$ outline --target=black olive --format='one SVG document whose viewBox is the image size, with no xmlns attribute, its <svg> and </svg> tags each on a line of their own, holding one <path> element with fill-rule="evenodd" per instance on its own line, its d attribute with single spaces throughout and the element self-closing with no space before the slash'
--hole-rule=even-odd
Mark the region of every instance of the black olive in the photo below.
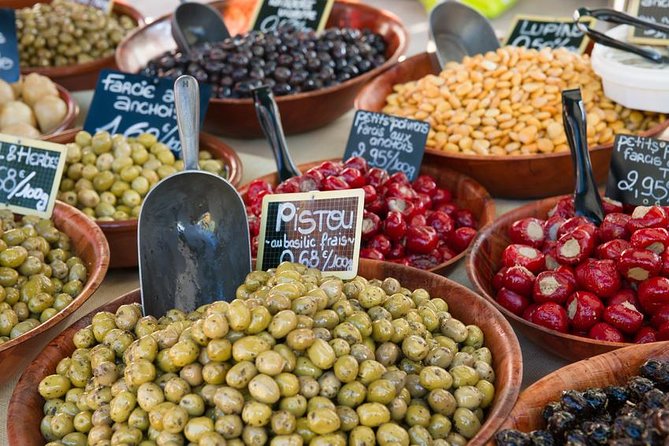
<svg viewBox="0 0 669 446">
<path fill-rule="evenodd" d="M 627 389 L 623 387 L 617 386 L 609 386 L 604 389 L 604 393 L 606 394 L 608 401 L 608 406 L 607 406 L 610 411 L 615 411 L 623 405 L 627 401 L 629 397 Z"/>
<path fill-rule="evenodd" d="M 666 389 L 669 388 L 669 361 L 665 361 L 653 360 L 649 360 L 641 367 L 640 372 L 641 376 L 645 377 L 659 384 Z"/>
<path fill-rule="evenodd" d="M 547 423 L 547 427 L 549 431 L 555 435 L 561 435 L 573 426 L 577 418 L 571 413 L 563 410 L 555 412 L 548 420 Z"/>
<path fill-rule="evenodd" d="M 609 424 L 600 422 L 587 421 L 582 424 L 582 429 L 586 436 L 591 445 L 606 445 L 611 435 L 611 430 Z"/>
<path fill-rule="evenodd" d="M 627 387 L 629 390 L 630 399 L 634 401 L 640 401 L 647 392 L 654 388 L 654 383 L 650 379 L 638 376 L 628 379 Z"/>
<path fill-rule="evenodd" d="M 561 403 L 563 408 L 568 411 L 578 416 L 584 416 L 590 411 L 590 407 L 587 402 L 582 393 L 573 390 L 569 390 L 564 392 L 561 398 Z"/>
<path fill-rule="evenodd" d="M 653 424 L 659 431 L 665 435 L 669 435 L 669 409 L 661 409 L 654 414 L 652 418 Z"/>
<path fill-rule="evenodd" d="M 640 404 L 640 409 L 644 411 L 660 409 L 664 407 L 669 401 L 666 396 L 665 393 L 658 389 L 653 389 L 646 393 L 643 397 Z"/>
<path fill-rule="evenodd" d="M 543 420 L 546 421 L 555 413 L 559 411 L 563 410 L 561 405 L 560 402 L 550 402 L 543 408 L 542 413 Z"/>
<path fill-rule="evenodd" d="M 564 442 L 565 446 L 588 446 L 588 441 L 586 436 L 583 431 L 578 429 L 574 429 L 565 433 L 565 437 Z"/>
<path fill-rule="evenodd" d="M 497 432 L 495 438 L 497 446 L 530 446 L 530 441 L 529 436 L 525 433 L 516 430 L 508 429 Z"/>
<path fill-rule="evenodd" d="M 599 413 L 605 410 L 607 405 L 607 395 L 601 389 L 593 388 L 594 389 L 589 389 L 583 392 L 583 397 L 587 403 L 590 409 L 594 413 Z"/>
<path fill-rule="evenodd" d="M 552 434 L 545 430 L 535 430 L 529 434 L 530 440 L 532 446 L 555 446 L 556 442 Z"/>
<path fill-rule="evenodd" d="M 641 419 L 629 416 L 619 416 L 614 420 L 613 427 L 613 434 L 614 438 L 629 438 L 636 441 L 641 439 L 645 428 L 645 424 Z"/>
</svg>

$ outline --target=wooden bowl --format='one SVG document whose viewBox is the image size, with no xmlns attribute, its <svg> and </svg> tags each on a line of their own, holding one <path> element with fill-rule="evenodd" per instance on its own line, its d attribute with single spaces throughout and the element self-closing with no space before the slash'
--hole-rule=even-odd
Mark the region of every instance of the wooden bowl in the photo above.
<svg viewBox="0 0 669 446">
<path fill-rule="evenodd" d="M 105 222 L 96 222 L 102 230 L 109 243 L 111 254 L 110 268 L 133 268 L 138 266 L 137 239 L 137 219 Z M 239 186 L 242 178 L 242 164 L 237 153 L 231 147 L 215 136 L 205 133 L 200 133 L 200 148 L 210 152 L 215 158 L 223 161 L 229 170 L 229 181 L 235 187 Z M 80 129 L 73 129 L 49 138 L 48 141 L 64 144 L 72 142 Z"/>
<path fill-rule="evenodd" d="M 601 341 L 580 336 L 562 333 L 542 327 L 512 313 L 497 303 L 495 299 L 495 294 L 492 284 L 492 279 L 501 266 L 501 255 L 504 249 L 511 243 L 508 237 L 508 228 L 516 221 L 523 218 L 532 217 L 545 219 L 549 211 L 563 196 L 546 199 L 531 203 L 513 210 L 501 216 L 490 225 L 479 233 L 472 244 L 470 254 L 467 260 L 467 273 L 472 283 L 486 299 L 492 303 L 508 318 L 514 326 L 532 341 L 554 354 L 568 360 L 575 361 L 608 352 L 630 344 L 613 342 Z"/>
<path fill-rule="evenodd" d="M 574 188 L 573 169 L 570 153 L 510 156 L 453 154 L 434 149 L 426 149 L 425 160 L 431 160 L 442 163 L 457 171 L 467 174 L 482 184 L 494 197 L 523 199 L 540 198 L 570 193 Z M 435 53 L 421 53 L 398 63 L 374 79 L 363 88 L 355 100 L 356 109 L 379 112 L 384 108 L 386 97 L 393 92 L 394 85 L 420 79 L 429 74 L 437 74 L 441 71 Z M 605 183 L 608 173 L 612 150 L 612 143 L 591 148 L 590 155 L 595 177 L 599 183 Z M 642 133 L 643 136 L 657 136 L 669 126 L 669 119 L 663 123 Z"/>
<path fill-rule="evenodd" d="M 383 279 L 387 277 L 395 277 L 405 286 L 411 289 L 423 288 L 448 302 L 450 314 L 467 324 L 476 324 L 483 330 L 486 344 L 493 354 L 493 366 L 496 376 L 495 386 L 497 391 L 494 401 L 488 410 L 486 419 L 477 435 L 469 441 L 468 446 L 479 446 L 485 444 L 497 430 L 513 406 L 519 392 L 522 378 L 522 359 L 519 343 L 510 325 L 489 303 L 468 289 L 444 277 L 400 265 L 361 259 L 359 273 L 362 277 Z M 50 343 L 45 348 L 23 373 L 13 393 L 8 413 L 22 422 L 7 424 L 9 446 L 40 446 L 44 443 L 39 428 L 44 401 L 37 390 L 41 378 L 54 373 L 59 360 L 70 355 L 74 350 L 72 339 L 75 332 L 89 324 L 98 311 L 114 311 L 121 305 L 140 301 L 139 289 L 121 297 L 95 310 L 72 325 Z"/>
<path fill-rule="evenodd" d="M 465 175 L 435 164 L 423 162 L 420 173 L 429 175 L 435 178 L 439 187 L 452 190 L 455 203 L 461 208 L 470 210 L 476 218 L 479 224 L 479 230 L 493 222 L 495 218 L 495 203 L 486 189 L 477 182 Z M 429 270 L 435 273 L 444 274 L 466 255 L 468 248 L 451 259 Z M 275 186 L 280 183 L 277 172 L 257 178 Z M 311 168 L 320 165 L 323 161 L 300 164 L 298 168 L 302 173 Z M 249 183 L 239 188 L 241 196 L 245 199 Z M 332 161 L 340 161 L 334 159 Z"/>
<path fill-rule="evenodd" d="M 116 69 L 117 66 L 113 55 L 107 57 L 80 64 L 57 67 L 21 67 L 21 74 L 27 74 L 35 72 L 48 77 L 71 91 L 77 91 L 94 89 L 99 75 L 100 71 L 104 69 Z M 136 9 L 127 2 L 114 1 L 112 11 L 117 14 L 121 14 L 129 16 L 137 23 L 139 27 L 143 26 L 145 22 L 143 15 Z M 51 0 L 38 1 L 32 0 L 5 0 L 2 7 L 10 7 L 16 9 L 32 6 L 37 3 L 51 3 Z"/>
<path fill-rule="evenodd" d="M 500 429 L 515 429 L 525 432 L 545 428 L 545 423 L 541 415 L 542 408 L 550 402 L 558 400 L 563 391 L 571 389 L 578 390 L 584 390 L 591 387 L 603 387 L 613 385 L 624 385 L 629 378 L 638 374 L 640 366 L 649 359 L 669 359 L 669 341 L 648 344 L 631 346 L 587 359 L 566 366 L 546 376 L 533 384 L 523 391 L 510 414 Z M 489 446 L 494 446 L 494 441 L 490 441 Z"/>
<path fill-rule="evenodd" d="M 39 337 L 74 312 L 86 302 L 101 284 L 106 274 L 109 263 L 109 247 L 102 231 L 82 212 L 62 202 L 56 201 L 52 218 L 56 227 L 70 237 L 74 251 L 85 263 L 88 273 L 88 278 L 80 294 L 66 307 L 50 319 L 22 335 L 5 343 L 0 345 L 0 383 L 17 372 L 16 367 L 20 364 L 22 359 L 28 356 L 32 357 L 40 342 Z"/>
<path fill-rule="evenodd" d="M 316 91 L 276 97 L 284 129 L 287 134 L 301 133 L 324 126 L 339 117 L 352 108 L 354 99 L 364 84 L 396 62 L 407 46 L 408 33 L 398 18 L 389 12 L 353 0 L 336 0 L 326 27 L 350 27 L 362 29 L 367 28 L 382 35 L 388 46 L 386 54 L 388 60 L 381 66 L 343 83 Z M 164 52 L 175 49 L 176 45 L 171 36 L 170 15 L 166 15 L 126 37 L 116 50 L 116 60 L 121 71 L 135 73 L 147 65 L 148 61 Z M 262 137 L 263 133 L 258 123 L 252 99 L 211 99 L 203 129 L 213 133 L 240 138 Z M 244 32 L 250 29 L 255 0 L 228 0 L 210 3 L 223 14 L 226 24 L 232 35 Z"/>
</svg>

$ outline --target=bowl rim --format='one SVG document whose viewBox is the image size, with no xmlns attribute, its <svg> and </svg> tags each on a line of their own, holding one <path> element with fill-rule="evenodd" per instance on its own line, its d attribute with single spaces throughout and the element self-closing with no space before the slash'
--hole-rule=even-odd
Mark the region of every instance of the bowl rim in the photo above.
<svg viewBox="0 0 669 446">
<path fill-rule="evenodd" d="M 494 297 L 489 294 L 485 286 L 485 282 L 481 276 L 474 262 L 475 258 L 481 255 L 483 245 L 493 233 L 497 232 L 502 224 L 511 223 L 521 217 L 517 213 L 528 216 L 533 216 L 529 211 L 535 209 L 536 204 L 540 202 L 546 205 L 556 203 L 561 199 L 571 195 L 561 195 L 531 202 L 522 206 L 505 213 L 497 218 L 492 224 L 480 230 L 471 245 L 471 248 L 466 261 L 466 269 L 468 278 L 480 295 L 490 302 L 508 318 L 527 327 L 545 334 L 576 342 L 598 346 L 605 346 L 614 349 L 633 345 L 637 345 L 629 342 L 615 342 L 598 340 L 572 334 L 559 332 L 534 323 L 514 314 L 499 304 Z"/>
<path fill-rule="evenodd" d="M 453 175 L 459 176 L 472 183 L 483 191 L 485 194 L 482 200 L 484 204 L 479 221 L 479 226 L 477 229 L 477 235 L 485 228 L 493 224 L 495 220 L 496 210 L 496 206 L 494 200 L 487 189 L 476 180 L 467 175 L 444 166 L 439 166 L 440 171 Z M 473 240 L 468 247 L 446 262 L 443 262 L 432 268 L 425 270 L 414 268 L 419 271 L 427 271 L 433 273 L 441 273 L 445 272 L 452 267 L 467 255 L 470 251 L 473 245 Z M 332 158 L 303 163 L 297 166 L 300 171 L 303 172 L 324 162 L 329 161 L 341 162 L 342 160 L 338 158 Z M 239 193 L 243 199 L 251 182 L 268 177 L 276 175 L 276 170 L 265 175 L 261 175 L 237 188 Z M 392 263 L 396 263 L 386 260 L 380 262 Z M 485 220 L 485 223 L 481 224 L 480 220 Z"/>
<path fill-rule="evenodd" d="M 51 78 L 57 78 L 69 76 L 75 74 L 80 74 L 98 71 L 103 68 L 109 66 L 109 64 L 115 62 L 115 49 L 114 54 L 87 62 L 83 63 L 61 66 L 39 67 L 35 66 L 24 66 L 20 67 L 21 74 L 26 75 L 32 73 L 36 73 L 47 76 Z M 138 10 L 129 3 L 124 1 L 114 0 L 112 4 L 112 12 L 118 14 L 130 16 L 136 23 L 136 29 L 143 28 L 147 23 L 147 18 Z"/>
<path fill-rule="evenodd" d="M 446 152 L 441 150 L 425 147 L 425 153 L 433 156 L 471 161 L 520 161 L 549 160 L 554 158 L 569 157 L 571 156 L 570 152 L 548 153 L 540 153 L 532 155 L 472 155 L 457 153 Z M 365 110 L 360 103 L 363 97 L 368 95 L 378 86 L 376 85 L 384 76 L 388 76 L 392 70 L 398 67 L 402 64 L 409 65 L 416 63 L 417 60 L 427 57 L 436 61 L 436 53 L 432 51 L 426 51 L 413 55 L 397 62 L 364 86 L 357 95 L 354 102 L 354 108 L 357 110 Z M 637 136 L 650 137 L 659 137 L 663 132 L 669 128 L 669 114 L 666 119 L 658 124 L 650 128 L 636 134 Z M 589 148 L 590 152 L 609 150 L 613 148 L 614 142 L 606 144 L 599 144 Z"/>
<path fill-rule="evenodd" d="M 66 114 L 61 122 L 51 132 L 42 134 L 39 139 L 46 139 L 63 132 L 71 128 L 79 114 L 80 110 L 79 104 L 77 102 L 70 91 L 58 83 L 52 81 L 55 85 L 59 95 L 59 98 L 65 102 L 67 109 Z"/>
<path fill-rule="evenodd" d="M 522 350 L 516 334 L 508 320 L 501 315 L 489 302 L 474 291 L 446 277 L 429 272 L 398 264 L 391 264 L 390 268 L 400 270 L 404 269 L 413 274 L 427 279 L 432 277 L 440 282 L 435 287 L 447 287 L 456 291 L 459 296 L 464 295 L 480 303 L 494 316 L 490 323 L 495 328 L 496 334 L 503 338 L 509 349 L 506 356 L 496 355 L 493 351 L 493 358 L 498 358 L 498 368 L 494 368 L 497 374 L 503 367 L 507 373 L 507 380 L 503 383 L 499 383 L 496 376 L 495 384 L 495 397 L 486 417 L 482 423 L 479 431 L 468 443 L 474 445 L 485 444 L 506 420 L 506 416 L 511 410 L 517 401 L 522 382 L 523 370 Z M 36 357 L 42 356 L 48 351 L 53 351 L 61 360 L 64 356 L 62 343 L 56 342 L 68 336 L 66 349 L 72 342 L 72 337 L 79 325 L 83 326 L 86 320 L 102 309 L 133 298 L 136 294 L 139 298 L 140 289 L 135 289 L 101 305 L 74 321 L 40 351 Z M 13 413 L 12 409 L 19 405 L 23 406 L 19 396 L 26 393 L 25 388 L 29 388 L 33 397 L 42 398 L 37 391 L 36 381 L 47 374 L 40 363 L 32 362 L 22 372 L 9 400 L 8 407 L 9 413 Z M 9 445 L 21 444 L 17 438 L 18 434 L 8 419 L 7 430 Z M 361 259 L 361 266 L 365 264 L 371 267 L 387 263 L 368 259 Z M 443 298 L 444 292 L 435 297 Z M 483 431 L 484 436 L 479 437 Z"/>
<path fill-rule="evenodd" d="M 408 45 L 409 34 L 407 29 L 398 16 L 391 12 L 354 0 L 335 0 L 335 5 L 340 4 L 348 7 L 361 9 L 385 17 L 393 22 L 400 31 L 397 35 L 399 41 L 397 49 L 389 56 L 384 63 L 377 67 L 341 83 L 311 91 L 274 97 L 277 104 L 293 102 L 322 95 L 335 93 L 349 87 L 357 82 L 367 83 L 369 79 L 375 78 L 393 66 L 404 53 Z M 137 28 L 127 35 L 118 45 L 114 55 L 116 64 L 121 71 L 130 72 L 125 64 L 125 60 L 121 58 L 119 49 L 127 46 L 129 41 L 149 27 L 158 25 L 164 22 L 169 23 L 173 13 L 168 13 L 157 18 L 145 26 Z M 242 105 L 253 105 L 253 98 L 216 98 L 212 97 L 209 101 L 215 104 Z M 217 0 L 208 4 L 214 6 L 225 3 L 225 0 Z"/>
<path fill-rule="evenodd" d="M 98 258 L 95 258 L 91 265 L 87 265 L 88 271 L 88 277 L 81 292 L 67 306 L 57 313 L 51 318 L 16 338 L 12 339 L 0 345 L 0 356 L 5 352 L 10 350 L 22 343 L 32 339 L 55 326 L 74 312 L 84 304 L 95 292 L 103 281 L 108 270 L 110 257 L 109 245 L 101 229 L 81 211 L 60 201 L 56 200 L 54 210 L 54 214 L 59 213 L 64 218 L 71 218 L 75 216 L 84 222 L 84 230 L 90 233 L 90 238 L 93 244 L 99 246 L 102 255 Z"/>
</svg>

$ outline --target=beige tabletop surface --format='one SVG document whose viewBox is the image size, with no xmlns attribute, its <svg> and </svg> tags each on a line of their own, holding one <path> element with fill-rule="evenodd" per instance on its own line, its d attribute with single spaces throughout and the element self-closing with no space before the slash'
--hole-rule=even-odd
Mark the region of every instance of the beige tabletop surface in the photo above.
<svg viewBox="0 0 669 446">
<path fill-rule="evenodd" d="M 305 134 L 287 137 L 287 142 L 295 162 L 300 163 L 342 156 L 350 128 L 353 113 L 349 112 L 328 126 Z M 22 369 L 26 367 L 43 346 L 65 328 L 82 316 L 121 295 L 139 287 L 137 269 L 125 270 L 110 270 L 100 288 L 79 310 L 58 325 L 42 335 L 42 345 L 23 360 Z M 410 33 L 408 55 L 424 51 L 428 46 L 428 30 L 425 10 L 416 0 L 373 0 L 364 2 L 390 10 L 402 18 Z M 567 16 L 577 7 L 585 5 L 595 7 L 607 6 L 605 0 L 519 0 L 513 9 L 492 22 L 495 28 L 504 33 L 516 13 Z M 244 182 L 276 170 L 271 152 L 264 140 L 241 140 L 222 138 L 231 146 L 237 150 L 244 165 Z M 564 360 L 551 355 L 518 334 L 524 359 L 523 385 L 527 386 L 541 377 L 566 364 Z M 0 377 L 0 446 L 7 445 L 6 423 L 22 422 L 11 418 L 7 411 L 8 404 L 20 373 L 10 376 Z M 160 16 L 178 4 L 178 0 L 125 0 L 150 17 Z M 472 288 L 466 274 L 464 262 L 460 262 L 447 277 Z M 86 115 L 91 97 L 91 91 L 74 94 L 82 109 L 79 119 L 80 125 Z M 498 216 L 525 203 L 519 201 L 496 200 Z"/>
</svg>

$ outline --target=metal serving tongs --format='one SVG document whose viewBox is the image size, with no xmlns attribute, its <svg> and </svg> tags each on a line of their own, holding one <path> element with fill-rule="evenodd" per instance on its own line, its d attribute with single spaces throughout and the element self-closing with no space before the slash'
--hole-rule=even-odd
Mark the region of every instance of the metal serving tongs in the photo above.
<svg viewBox="0 0 669 446">
<path fill-rule="evenodd" d="M 647 21 L 619 11 L 604 8 L 600 9 L 591 9 L 582 7 L 575 10 L 573 16 L 575 22 L 579 29 L 595 42 L 602 45 L 633 53 L 651 61 L 657 63 L 669 63 L 669 56 L 664 55 L 660 52 L 649 48 L 645 48 L 612 38 L 604 33 L 595 30 L 580 21 L 581 17 L 593 17 L 602 21 L 617 24 L 626 25 L 659 31 L 669 34 L 669 26 Z"/>
</svg>

